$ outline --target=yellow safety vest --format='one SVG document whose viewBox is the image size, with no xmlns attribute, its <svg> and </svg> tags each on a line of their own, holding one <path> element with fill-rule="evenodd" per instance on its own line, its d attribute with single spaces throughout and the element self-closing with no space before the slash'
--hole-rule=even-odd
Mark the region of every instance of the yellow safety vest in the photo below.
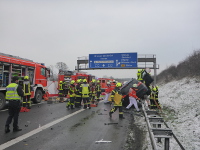
<svg viewBox="0 0 200 150">
<path fill-rule="evenodd" d="M 83 98 L 85 98 L 89 97 L 90 92 L 89 89 L 89 84 L 81 84 L 82 91 L 81 92 Z"/>
<path fill-rule="evenodd" d="M 24 95 L 31 95 L 30 86 L 30 81 L 24 81 L 23 85 Z"/>
<path fill-rule="evenodd" d="M 6 88 L 7 92 L 6 93 L 6 99 L 9 100 L 20 100 L 21 98 L 18 94 L 17 92 L 18 84 L 14 83 L 9 84 Z"/>
</svg>

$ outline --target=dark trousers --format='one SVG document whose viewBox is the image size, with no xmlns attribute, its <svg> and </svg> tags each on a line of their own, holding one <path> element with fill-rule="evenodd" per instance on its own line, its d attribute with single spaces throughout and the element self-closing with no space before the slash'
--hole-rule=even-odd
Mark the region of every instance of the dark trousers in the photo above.
<svg viewBox="0 0 200 150">
<path fill-rule="evenodd" d="M 73 108 L 72 109 L 74 108 L 75 97 L 70 97 L 70 99 L 67 104 L 68 109 L 69 108 Z"/>
<path fill-rule="evenodd" d="M 30 107 L 30 102 L 31 104 L 30 99 L 31 95 L 25 95 L 27 96 L 23 96 L 23 107 L 27 107 L 26 106 Z"/>
<path fill-rule="evenodd" d="M 6 126 L 10 127 L 9 126 L 11 123 L 13 118 L 14 121 L 13 124 L 13 128 L 16 128 L 14 129 L 18 128 L 18 118 L 21 107 L 20 105 L 20 101 L 18 100 L 19 101 L 13 100 L 14 101 L 9 101 L 8 107 L 8 111 L 9 115 L 6 122 Z"/>
<path fill-rule="evenodd" d="M 100 99 L 101 92 L 97 92 L 97 96 L 95 97 L 97 97 L 97 101 L 101 100 Z"/>
<path fill-rule="evenodd" d="M 59 97 L 63 97 L 63 90 L 59 90 Z"/>
<path fill-rule="evenodd" d="M 84 99 L 83 97 L 84 108 L 87 108 L 87 106 L 90 107 L 90 98 L 89 97 L 85 97 Z"/>
<path fill-rule="evenodd" d="M 76 97 L 75 102 L 75 107 L 81 107 L 81 105 L 82 97 Z"/>
<path fill-rule="evenodd" d="M 123 116 L 123 111 L 122 106 L 113 106 L 115 107 L 110 110 L 111 115 L 113 113 L 119 108 L 119 118 L 122 118 Z"/>
</svg>

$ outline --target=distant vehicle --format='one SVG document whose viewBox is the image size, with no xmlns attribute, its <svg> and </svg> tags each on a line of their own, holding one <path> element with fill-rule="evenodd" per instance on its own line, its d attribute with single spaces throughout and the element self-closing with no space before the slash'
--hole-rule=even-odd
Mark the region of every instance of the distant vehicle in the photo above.
<svg viewBox="0 0 200 150">
<path fill-rule="evenodd" d="M 112 85 L 111 86 L 113 90 L 115 88 L 115 84 L 116 84 L 114 79 L 106 78 L 98 78 L 99 82 L 100 81 L 101 88 L 104 92 L 105 89 L 107 89 L 107 84 L 108 82 Z"/>
<path fill-rule="evenodd" d="M 77 81 L 79 79 L 87 79 L 87 82 L 89 83 L 93 80 L 91 79 L 95 79 L 95 76 L 90 75 L 92 74 L 80 73 L 76 73 L 76 74 L 71 76 L 71 79 Z"/>
<path fill-rule="evenodd" d="M 72 71 L 64 70 L 60 69 L 58 75 L 58 83 L 60 83 L 60 81 L 69 82 L 71 81 L 72 75 L 74 75 L 74 72 Z"/>
<path fill-rule="evenodd" d="M 48 96 L 47 81 L 50 76 L 50 69 L 45 66 L 44 63 L 37 63 L 27 59 L 23 58 L 21 58 L 18 56 L 9 55 L 9 54 L 0 53 L 0 109 L 4 108 L 6 104 L 5 96 L 6 90 L 6 86 L 11 83 L 12 77 L 14 76 L 18 76 L 19 78 L 19 84 L 23 84 L 23 80 L 24 76 L 29 76 L 29 80 L 30 80 L 33 91 L 31 91 L 31 98 L 33 102 L 37 103 L 41 102 L 42 98 L 46 97 Z"/>
</svg>

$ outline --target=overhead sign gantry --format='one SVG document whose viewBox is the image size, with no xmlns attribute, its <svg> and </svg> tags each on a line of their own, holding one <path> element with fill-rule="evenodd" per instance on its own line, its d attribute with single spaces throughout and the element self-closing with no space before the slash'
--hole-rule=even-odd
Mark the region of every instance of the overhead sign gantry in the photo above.
<svg viewBox="0 0 200 150">
<path fill-rule="evenodd" d="M 94 54 L 89 54 L 89 58 L 88 56 L 82 57 L 78 57 L 77 64 L 76 68 L 75 66 L 75 71 L 76 69 L 79 73 L 79 70 L 87 70 L 106 69 L 143 69 L 147 68 L 155 70 L 154 71 L 154 82 L 156 85 L 156 77 L 157 73 L 156 70 L 159 69 L 159 65 L 156 64 L 156 55 L 152 54 L 138 54 L 134 52 L 132 53 L 114 53 Z"/>
<path fill-rule="evenodd" d="M 94 68 L 99 69 L 105 68 L 103 69 L 110 68 L 108 69 L 113 68 L 117 69 L 126 68 L 136 68 L 137 66 L 137 53 L 105 53 L 107 54 L 103 53 L 105 54 L 89 54 L 89 68 L 94 69 Z"/>
</svg>

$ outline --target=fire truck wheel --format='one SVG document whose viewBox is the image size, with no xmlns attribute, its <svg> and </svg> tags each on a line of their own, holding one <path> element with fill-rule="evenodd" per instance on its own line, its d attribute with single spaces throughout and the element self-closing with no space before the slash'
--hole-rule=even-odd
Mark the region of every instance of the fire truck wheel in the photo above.
<svg viewBox="0 0 200 150">
<path fill-rule="evenodd" d="M 0 110 L 4 108 L 6 104 L 5 99 L 5 98 L 4 94 L 0 92 Z"/>
<path fill-rule="evenodd" d="M 40 90 L 36 90 L 35 96 L 33 100 L 34 103 L 40 103 L 42 100 L 42 91 Z"/>
</svg>

